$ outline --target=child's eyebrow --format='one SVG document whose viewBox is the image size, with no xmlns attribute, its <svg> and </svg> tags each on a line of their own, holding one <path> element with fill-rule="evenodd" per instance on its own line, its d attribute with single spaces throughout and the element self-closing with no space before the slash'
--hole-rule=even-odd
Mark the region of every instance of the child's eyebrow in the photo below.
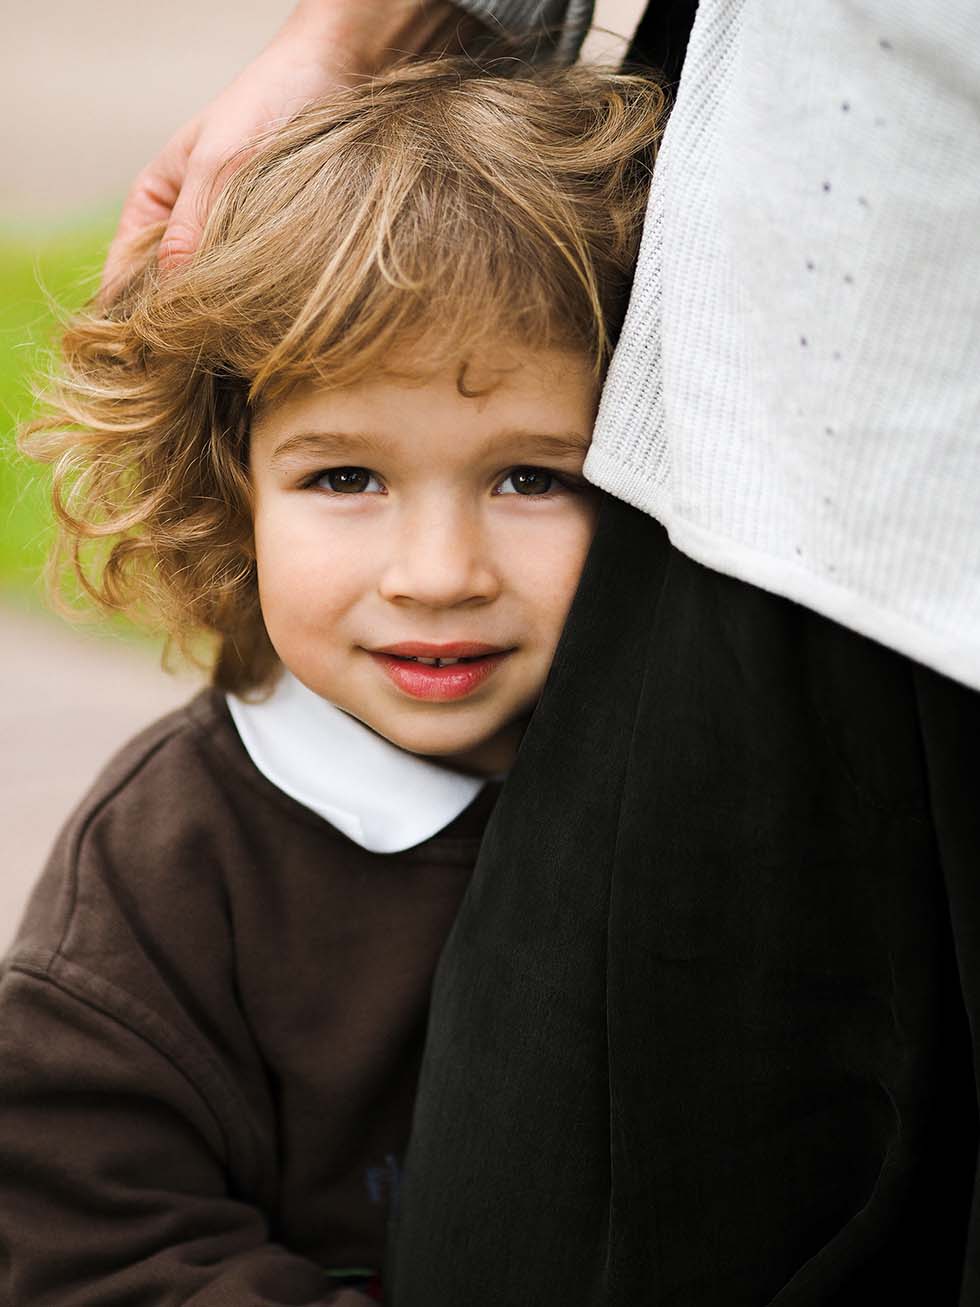
<svg viewBox="0 0 980 1307">
<path fill-rule="evenodd" d="M 508 451 L 519 450 L 524 457 L 536 455 L 554 458 L 582 458 L 588 450 L 591 440 L 591 433 L 572 432 L 557 434 L 546 433 L 531 429 L 518 429 L 498 433 L 486 442 L 486 452 L 500 448 Z"/>
<path fill-rule="evenodd" d="M 296 457 L 342 458 L 356 456 L 382 457 L 393 452 L 391 446 L 372 432 L 303 431 L 289 436 L 280 442 L 273 451 L 270 460 L 273 468 Z M 474 453 L 475 458 L 498 451 L 516 457 L 581 458 L 587 452 L 591 437 L 585 433 L 546 433 L 530 429 L 513 429 L 492 434 Z"/>
<path fill-rule="evenodd" d="M 293 434 L 277 444 L 271 455 L 270 462 L 273 467 L 288 461 L 292 457 L 315 456 L 324 458 L 343 457 L 354 453 L 380 455 L 388 450 L 388 446 L 371 433 L 316 431 L 308 431 Z"/>
</svg>

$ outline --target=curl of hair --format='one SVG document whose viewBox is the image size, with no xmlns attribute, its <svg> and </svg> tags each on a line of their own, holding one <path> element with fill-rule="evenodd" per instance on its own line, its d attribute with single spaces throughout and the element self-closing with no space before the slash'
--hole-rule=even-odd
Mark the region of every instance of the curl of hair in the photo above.
<svg viewBox="0 0 980 1307">
<path fill-rule="evenodd" d="M 161 274 L 154 255 L 162 230 L 146 233 L 129 282 L 107 298 L 97 298 L 66 323 L 57 365 L 47 380 L 42 413 L 24 429 L 20 448 L 53 467 L 53 504 L 60 531 L 51 570 L 57 578 L 67 566 L 97 605 L 159 624 L 185 651 L 202 632 L 217 637 L 214 683 L 243 693 L 267 685 L 278 665 L 262 623 L 252 542 L 248 450 L 251 414 L 304 380 L 335 388 L 383 371 L 395 351 L 409 346 L 426 371 L 462 362 L 501 336 L 530 348 L 556 347 L 584 351 L 601 376 L 623 318 L 666 101 L 660 86 L 646 78 L 587 68 L 479 68 L 472 61 L 446 59 L 398 68 L 320 101 L 249 146 L 217 196 L 195 257 L 179 270 Z"/>
</svg>

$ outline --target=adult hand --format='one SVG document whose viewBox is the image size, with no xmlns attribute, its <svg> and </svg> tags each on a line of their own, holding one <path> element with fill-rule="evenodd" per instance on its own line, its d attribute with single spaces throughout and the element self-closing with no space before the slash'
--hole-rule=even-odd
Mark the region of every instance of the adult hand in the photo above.
<svg viewBox="0 0 980 1307">
<path fill-rule="evenodd" d="M 133 245 L 147 228 L 167 223 L 157 257 L 163 267 L 176 267 L 188 260 L 198 245 L 209 207 L 223 180 L 247 157 L 248 143 L 262 131 L 286 119 L 309 102 L 339 86 L 379 71 L 399 56 L 458 49 L 484 30 L 476 21 L 465 17 L 449 0 L 301 0 L 273 41 L 211 104 L 177 131 L 155 158 L 139 173 L 127 197 L 102 275 L 103 292 L 126 279 Z"/>
</svg>

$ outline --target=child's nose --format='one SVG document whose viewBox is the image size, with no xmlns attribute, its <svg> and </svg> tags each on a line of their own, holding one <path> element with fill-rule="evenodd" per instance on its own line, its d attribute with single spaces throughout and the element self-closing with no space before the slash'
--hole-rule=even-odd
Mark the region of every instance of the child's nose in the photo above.
<svg viewBox="0 0 980 1307">
<path fill-rule="evenodd" d="M 434 608 L 454 607 L 463 604 L 489 602 L 500 593 L 501 579 L 492 559 L 488 540 L 479 523 L 462 509 L 444 505 L 435 511 L 404 513 L 393 527 L 386 559 L 379 583 L 380 594 L 391 602 L 419 604 Z"/>
</svg>

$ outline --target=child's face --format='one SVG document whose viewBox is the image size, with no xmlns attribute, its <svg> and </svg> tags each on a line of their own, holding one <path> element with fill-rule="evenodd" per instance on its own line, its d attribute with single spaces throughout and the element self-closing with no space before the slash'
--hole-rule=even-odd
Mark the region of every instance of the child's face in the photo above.
<svg viewBox="0 0 980 1307">
<path fill-rule="evenodd" d="M 527 718 L 541 692 L 594 530 L 599 494 L 580 479 L 595 412 L 597 388 L 586 357 L 558 351 L 509 351 L 502 348 L 466 369 L 465 388 L 485 392 L 469 398 L 459 392 L 456 367 L 419 382 L 385 375 L 342 389 L 322 390 L 306 383 L 255 417 L 249 461 L 254 491 L 254 532 L 261 606 L 269 636 L 282 661 L 306 686 L 404 749 L 481 773 L 509 766 Z M 438 668 L 408 658 L 476 656 L 476 660 Z"/>
</svg>

